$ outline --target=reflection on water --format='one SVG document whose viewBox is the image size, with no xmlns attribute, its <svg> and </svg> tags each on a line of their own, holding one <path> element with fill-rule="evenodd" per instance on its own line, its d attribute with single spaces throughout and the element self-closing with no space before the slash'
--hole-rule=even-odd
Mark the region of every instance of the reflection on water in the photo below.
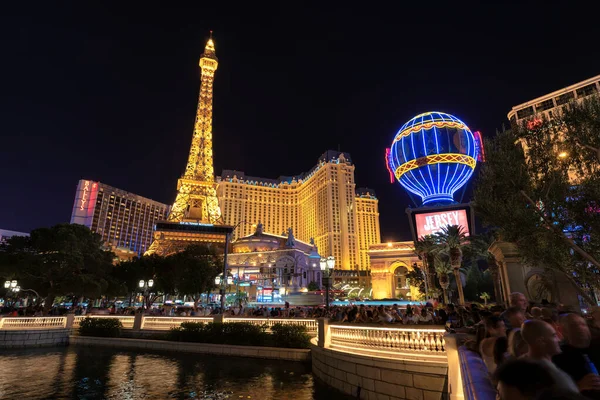
<svg viewBox="0 0 600 400">
<path fill-rule="evenodd" d="M 124 399 L 210 399 L 214 400 L 237 399 L 292 399 L 296 400 L 311 399 L 347 399 L 313 381 L 309 365 L 294 362 L 178 353 L 139 353 L 100 348 L 71 346 L 67 348 L 35 349 L 13 351 L 0 354 L 0 399 Z"/>
</svg>

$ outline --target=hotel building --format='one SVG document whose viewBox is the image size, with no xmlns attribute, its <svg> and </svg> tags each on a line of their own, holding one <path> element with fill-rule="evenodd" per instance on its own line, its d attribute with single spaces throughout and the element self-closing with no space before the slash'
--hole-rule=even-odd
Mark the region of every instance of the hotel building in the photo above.
<svg viewBox="0 0 600 400">
<path fill-rule="evenodd" d="M 105 243 L 118 253 L 134 253 L 141 255 L 147 250 L 153 239 L 153 225 L 158 221 L 166 219 L 170 208 L 168 205 L 98 182 L 87 180 L 80 180 L 78 184 L 71 217 L 71 223 L 84 225 L 94 232 L 100 235 Z"/>
<path fill-rule="evenodd" d="M 534 117 L 540 117 L 544 116 L 547 119 L 551 119 L 560 114 L 564 106 L 572 101 L 581 101 L 588 96 L 600 93 L 600 75 L 596 76 L 567 87 L 534 99 L 516 106 L 512 107 L 512 109 L 508 114 L 508 118 L 512 124 L 520 124 Z"/>
<path fill-rule="evenodd" d="M 235 232 L 234 239 L 252 234 L 255 228 L 251 224 L 263 223 L 264 231 L 277 234 L 284 233 L 291 227 L 295 236 L 300 240 L 309 243 L 312 237 L 322 256 L 336 256 L 336 269 L 349 270 L 366 270 L 369 268 L 368 245 L 380 242 L 380 235 L 378 201 L 373 191 L 368 189 L 357 189 L 354 180 L 354 166 L 348 153 L 327 151 L 318 160 L 317 165 L 308 172 L 294 176 L 282 176 L 276 179 L 259 178 L 247 176 L 243 172 L 226 170 L 217 179 L 217 194 L 224 224 L 234 226 L 243 221 L 250 223 L 240 225 Z"/>
</svg>

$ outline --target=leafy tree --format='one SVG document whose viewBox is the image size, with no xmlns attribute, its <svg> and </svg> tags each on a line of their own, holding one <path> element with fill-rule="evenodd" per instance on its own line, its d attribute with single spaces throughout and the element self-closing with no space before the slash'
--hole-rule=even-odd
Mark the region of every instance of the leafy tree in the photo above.
<svg viewBox="0 0 600 400">
<path fill-rule="evenodd" d="M 45 307 L 46 311 L 50 309 L 56 296 L 70 296 L 75 299 L 82 297 L 97 298 L 108 288 L 107 277 L 111 269 L 114 257 L 113 253 L 104 249 L 99 235 L 93 233 L 85 226 L 74 224 L 60 224 L 49 228 L 34 229 L 29 237 L 12 237 L 2 247 L 0 253 L 0 264 L 4 277 L 19 280 L 22 287 L 36 290 L 41 296 L 45 296 Z"/>
<path fill-rule="evenodd" d="M 215 286 L 214 282 L 215 278 L 223 269 L 223 265 L 222 256 L 217 253 L 214 247 L 205 245 L 191 245 L 181 252 L 168 257 L 169 264 L 174 265 L 176 279 L 175 286 L 180 294 L 187 295 L 194 299 L 194 308 L 200 299 L 202 294 L 210 291 Z"/>
<path fill-rule="evenodd" d="M 422 270 L 418 267 L 415 267 L 407 272 L 406 277 L 410 282 L 410 285 L 418 288 L 420 294 L 426 295 L 425 285 L 425 281 Z"/>
<path fill-rule="evenodd" d="M 309 291 L 314 291 L 319 290 L 319 286 L 316 282 L 312 281 L 308 284 L 307 289 Z"/>
<path fill-rule="evenodd" d="M 563 115 L 551 121 L 535 119 L 522 126 L 515 126 L 512 131 L 499 132 L 486 146 L 487 159 L 480 172 L 475 187 L 475 198 L 476 210 L 486 225 L 497 227 L 499 235 L 503 240 L 515 243 L 526 264 L 544 267 L 551 276 L 559 275 L 570 284 L 589 304 L 596 304 L 589 294 L 591 288 L 600 289 L 600 197 L 600 160 L 598 150 L 600 146 L 600 104 L 597 96 L 580 104 L 571 104 L 563 110 Z"/>
<path fill-rule="evenodd" d="M 484 300 L 484 306 L 487 307 L 487 302 L 490 298 L 490 297 L 489 293 L 485 292 L 484 292 L 479 295 L 480 299 Z"/>
</svg>

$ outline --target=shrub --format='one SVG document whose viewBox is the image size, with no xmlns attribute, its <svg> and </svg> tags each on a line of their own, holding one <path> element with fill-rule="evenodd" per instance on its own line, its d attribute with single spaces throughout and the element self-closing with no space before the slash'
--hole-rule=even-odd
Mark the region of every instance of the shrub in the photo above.
<svg viewBox="0 0 600 400">
<path fill-rule="evenodd" d="M 288 325 L 277 323 L 271 327 L 272 334 L 271 339 L 274 347 L 293 348 L 310 348 L 310 336 L 307 332 L 306 326 L 302 325 Z"/>
<path fill-rule="evenodd" d="M 249 323 L 210 323 L 206 324 L 190 322 L 182 323 L 180 327 L 171 329 L 168 336 L 168 340 L 217 344 L 246 345 L 258 346 L 265 345 L 269 336 L 265 331 L 265 327 L 256 325 Z"/>
<path fill-rule="evenodd" d="M 120 336 L 122 325 L 120 321 L 116 318 L 93 318 L 87 317 L 81 321 L 79 328 L 79 334 L 83 336 L 113 337 L 117 337 Z"/>
</svg>

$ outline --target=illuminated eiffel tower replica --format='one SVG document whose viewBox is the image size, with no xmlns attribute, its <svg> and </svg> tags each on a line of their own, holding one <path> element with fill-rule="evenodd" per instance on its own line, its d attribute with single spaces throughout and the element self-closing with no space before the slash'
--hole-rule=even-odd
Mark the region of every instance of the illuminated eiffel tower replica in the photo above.
<svg viewBox="0 0 600 400">
<path fill-rule="evenodd" d="M 227 234 L 232 232 L 232 227 L 222 225 L 221 213 L 216 194 L 216 186 L 214 175 L 212 141 L 212 112 L 214 75 L 218 64 L 211 30 L 211 34 L 199 62 L 201 70 L 201 84 L 193 136 L 187 164 L 184 175 L 179 179 L 177 187 L 178 193 L 166 221 L 157 222 L 155 229 L 153 242 L 145 255 L 157 254 L 165 256 L 181 251 L 191 244 L 200 242 L 217 243 L 225 243 Z"/>
</svg>

